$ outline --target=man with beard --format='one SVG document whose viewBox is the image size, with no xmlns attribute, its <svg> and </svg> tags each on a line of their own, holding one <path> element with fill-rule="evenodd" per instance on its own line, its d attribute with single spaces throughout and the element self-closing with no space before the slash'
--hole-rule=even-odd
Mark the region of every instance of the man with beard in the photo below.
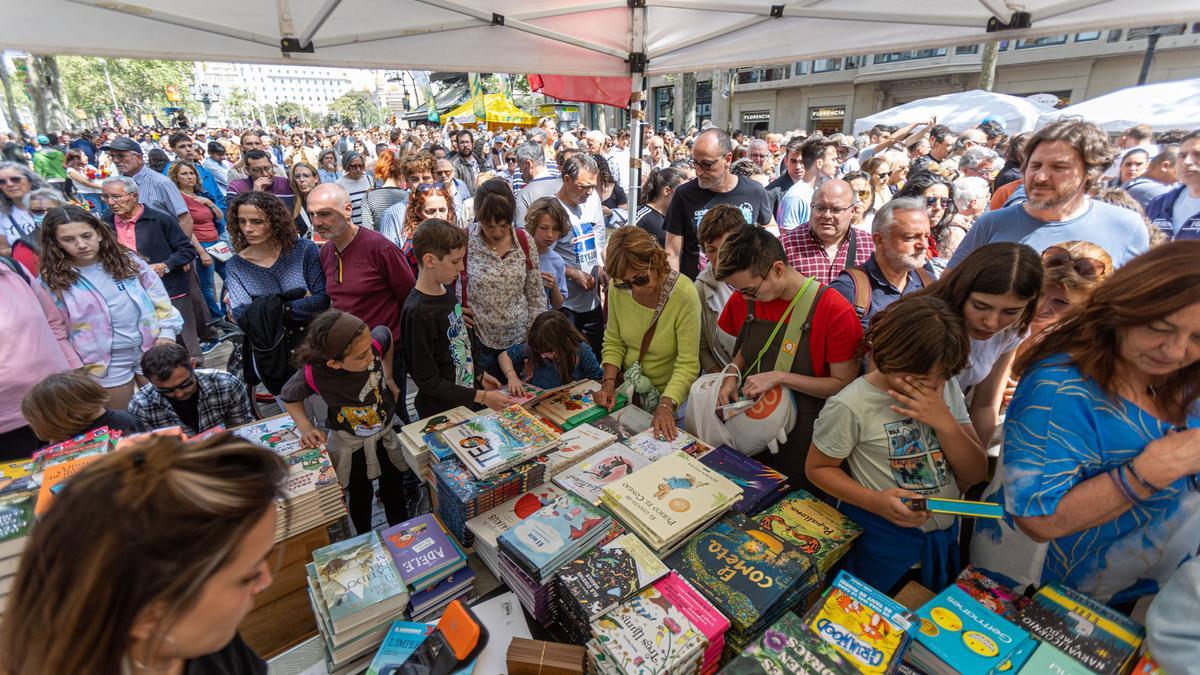
<svg viewBox="0 0 1200 675">
<path fill-rule="evenodd" d="M 1094 243 L 1109 253 L 1117 267 L 1149 248 L 1147 227 L 1137 213 L 1091 199 L 1088 195 L 1089 190 L 1104 180 L 1103 174 L 1113 160 L 1114 152 L 1105 132 L 1092 123 L 1065 118 L 1049 125 L 1034 134 L 1027 144 L 1023 167 L 1024 185 L 1028 200 L 980 216 L 959 246 L 949 264 L 952 268 L 978 247 L 996 241 L 1019 242 L 1030 246 L 1040 253 L 1049 246 L 1066 241 L 1079 240 Z"/>
<path fill-rule="evenodd" d="M 874 217 L 872 234 L 875 250 L 861 267 L 847 268 L 830 284 L 830 288 L 838 292 L 854 306 L 865 330 L 874 315 L 900 298 L 904 294 L 920 289 L 934 280 L 927 258 L 930 223 L 923 198 L 895 198 L 879 209 Z"/>
</svg>

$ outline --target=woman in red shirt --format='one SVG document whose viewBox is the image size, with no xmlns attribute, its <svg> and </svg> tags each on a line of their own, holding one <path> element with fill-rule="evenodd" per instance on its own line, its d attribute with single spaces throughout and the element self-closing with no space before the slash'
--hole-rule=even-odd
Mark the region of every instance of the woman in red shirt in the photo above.
<svg viewBox="0 0 1200 675">
<path fill-rule="evenodd" d="M 193 223 L 193 234 L 192 243 L 196 248 L 201 265 L 197 268 L 201 289 L 212 318 L 224 317 L 226 313 L 216 297 L 213 271 L 225 279 L 224 262 L 209 254 L 207 250 L 221 243 L 221 234 L 223 230 L 223 217 L 219 210 L 211 199 L 196 192 L 200 185 L 200 180 L 198 172 L 192 162 L 177 159 L 168 170 L 168 175 L 179 189 L 183 196 Z"/>
</svg>

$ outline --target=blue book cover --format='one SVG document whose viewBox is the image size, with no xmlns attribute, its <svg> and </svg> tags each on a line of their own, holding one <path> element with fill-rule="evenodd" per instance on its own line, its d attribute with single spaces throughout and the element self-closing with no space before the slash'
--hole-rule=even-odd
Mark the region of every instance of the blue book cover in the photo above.
<svg viewBox="0 0 1200 675">
<path fill-rule="evenodd" d="M 367 675 L 377 675 L 396 672 L 392 669 L 403 664 L 435 628 L 434 624 L 417 623 L 402 621 L 395 621 L 391 626 L 383 642 L 376 653 L 367 671 Z"/>
<path fill-rule="evenodd" d="M 741 513 L 764 508 L 777 499 L 786 488 L 787 479 L 783 474 L 732 448 L 722 445 L 700 457 L 700 462 L 726 476 L 743 490 L 742 500 L 733 506 L 731 510 Z"/>
<path fill-rule="evenodd" d="M 452 573 L 432 587 L 412 594 L 410 602 L 414 612 L 418 612 L 427 606 L 435 604 L 440 600 L 459 595 L 474 582 L 476 574 L 470 567 L 465 567 Z"/>
<path fill-rule="evenodd" d="M 564 562 L 609 530 L 612 519 L 606 512 L 571 493 L 563 493 L 558 498 L 498 537 L 497 541 L 500 548 L 533 575 L 538 578 L 554 564 Z"/>
<path fill-rule="evenodd" d="M 456 569 L 465 563 L 465 555 L 434 514 L 425 514 L 398 524 L 382 531 L 381 536 L 393 558 L 403 581 L 416 591 L 436 582 L 450 570 Z"/>
<path fill-rule="evenodd" d="M 1011 670 L 1011 665 L 1004 665 L 1029 637 L 1026 632 L 981 604 L 954 583 L 916 611 L 920 619 L 920 627 L 915 636 L 916 641 L 944 663 L 967 675 L 999 673 Z"/>
</svg>

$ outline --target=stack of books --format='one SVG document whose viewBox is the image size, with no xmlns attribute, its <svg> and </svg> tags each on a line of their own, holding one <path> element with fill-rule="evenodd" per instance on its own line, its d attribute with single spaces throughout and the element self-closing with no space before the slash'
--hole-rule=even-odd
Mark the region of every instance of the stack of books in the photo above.
<svg viewBox="0 0 1200 675">
<path fill-rule="evenodd" d="M 563 633 L 568 642 L 582 645 L 592 638 L 590 626 L 592 621 L 667 574 L 669 570 L 646 546 L 635 534 L 625 534 L 604 545 L 597 546 L 562 567 L 555 579 L 554 610 L 555 623 Z"/>
<path fill-rule="evenodd" d="M 777 622 L 765 631 L 762 637 L 752 643 L 738 656 L 728 663 L 720 675 L 782 675 L 788 673 L 819 673 L 823 675 L 854 675 L 861 672 L 840 655 L 833 645 L 820 639 L 806 627 L 801 619 L 789 611 Z"/>
<path fill-rule="evenodd" d="M 497 541 L 501 556 L 501 577 L 517 595 L 528 610 L 541 622 L 549 616 L 549 589 L 556 573 L 565 563 L 578 557 L 608 534 L 612 525 L 612 518 L 602 510 L 570 493 L 565 493 L 498 536 Z"/>
<path fill-rule="evenodd" d="M 530 411 L 565 431 L 609 415 L 611 411 L 594 404 L 594 394 L 601 389 L 600 383 L 590 380 L 582 380 L 543 392 L 524 404 Z M 626 397 L 618 393 L 613 409 L 618 410 L 626 406 Z"/>
<path fill-rule="evenodd" d="M 659 459 L 643 469 L 603 488 L 599 499 L 625 526 L 637 534 L 662 558 L 675 550 L 697 531 L 720 517 L 742 498 L 742 490 L 736 484 L 684 452 L 680 451 Z"/>
<path fill-rule="evenodd" d="M 789 610 L 818 588 L 820 577 L 811 559 L 796 547 L 759 529 L 757 523 L 740 514 L 729 515 L 686 542 L 680 550 L 666 559 L 666 563 L 708 597 L 732 622 L 726 638 L 728 656 L 734 656 Z"/>
<path fill-rule="evenodd" d="M 466 555 L 434 514 L 425 514 L 383 530 L 380 535 L 395 564 L 400 578 L 411 591 L 409 617 L 416 620 L 441 609 L 454 599 L 470 591 L 474 575 L 458 574 L 456 578 L 449 578 L 467 567 Z"/>
<path fill-rule="evenodd" d="M 735 512 L 749 514 L 757 513 L 770 506 L 780 499 L 788 490 L 787 478 L 783 474 L 732 448 L 722 445 L 700 457 L 701 463 L 729 478 L 743 490 L 743 498 L 731 509 Z"/>
<path fill-rule="evenodd" d="M 310 601 L 325 643 L 326 666 L 333 675 L 359 671 L 367 665 L 387 634 L 392 622 L 402 617 L 409 600 L 409 594 L 392 557 L 376 532 L 371 532 L 313 551 L 313 562 L 307 565 Z"/>
<path fill-rule="evenodd" d="M 616 442 L 623 443 L 652 426 L 652 416 L 647 412 L 636 406 L 627 406 L 589 423 L 596 428 L 616 436 Z"/>
<path fill-rule="evenodd" d="M 904 657 L 907 662 L 931 675 L 986 675 L 994 673 L 1019 671 L 1036 646 L 1029 634 L 984 606 L 956 584 L 952 584 L 916 611 L 922 624 Z"/>
<path fill-rule="evenodd" d="M 413 622 L 433 621 L 442 615 L 448 605 L 456 599 L 468 605 L 473 593 L 476 574 L 470 567 L 462 567 L 447 576 L 436 584 L 423 590 L 412 592 L 409 607 L 406 614 Z"/>
<path fill-rule="evenodd" d="M 553 480 L 556 485 L 577 495 L 593 504 L 599 504 L 601 489 L 616 482 L 649 465 L 650 461 L 637 452 L 621 443 L 614 443 L 578 462 L 570 468 L 555 476 Z"/>
<path fill-rule="evenodd" d="M 578 646 L 560 643 L 539 641 L 520 637 L 513 637 L 506 652 L 506 664 L 508 668 L 508 675 L 583 675 L 586 671 L 586 650 Z"/>
<path fill-rule="evenodd" d="M 877 673 L 892 673 L 899 667 L 905 651 L 912 639 L 912 635 L 922 623 L 915 614 L 881 592 L 871 587 L 852 575 L 841 571 L 819 601 L 804 615 L 803 624 L 820 639 L 834 647 L 841 656 L 860 672 Z"/>
<path fill-rule="evenodd" d="M 52 505 L 55 496 L 62 488 L 63 483 L 106 454 L 112 451 L 120 437 L 119 433 L 113 433 L 106 427 L 101 427 L 71 439 L 35 452 L 29 469 L 33 475 L 34 480 L 40 485 L 34 510 L 35 516 L 42 516 Z"/>
<path fill-rule="evenodd" d="M 287 413 L 241 426 L 230 430 L 234 435 L 256 444 L 267 448 L 280 455 L 288 455 L 300 450 L 301 435 L 290 417 Z"/>
<path fill-rule="evenodd" d="M 551 478 L 558 475 L 599 451 L 616 442 L 616 436 L 612 434 L 585 423 L 563 433 L 560 437 L 560 447 L 547 455 L 547 469 Z"/>
<path fill-rule="evenodd" d="M 0 616 L 3 615 L 25 545 L 34 522 L 34 514 L 38 491 L 38 486 L 31 476 L 0 479 Z"/>
<path fill-rule="evenodd" d="M 1107 606 L 1063 585 L 1056 583 L 1044 586 L 1036 593 L 1029 604 L 1015 613 L 1012 622 L 1042 642 L 1029 664 L 1036 659 L 1042 672 L 1054 672 L 1048 664 L 1056 664 L 1068 673 L 1070 667 L 1098 673 L 1115 675 L 1127 672 L 1144 638 L 1144 629 L 1128 617 Z"/>
<path fill-rule="evenodd" d="M 546 460 L 540 457 L 532 461 L 526 462 L 486 480 L 477 480 L 459 459 L 452 458 L 433 464 L 432 468 L 435 479 L 436 511 L 449 531 L 466 547 L 473 546 L 473 536 L 465 525 L 470 519 L 487 512 L 545 482 Z"/>
<path fill-rule="evenodd" d="M 700 666 L 699 675 L 711 675 L 716 673 L 722 658 L 725 645 L 725 635 L 731 625 L 729 620 L 695 588 L 674 571 L 653 584 L 655 588 L 670 602 L 683 613 L 704 636 L 707 644 Z"/>
<path fill-rule="evenodd" d="M 435 629 L 436 625 L 417 622 L 395 621 L 390 627 L 384 640 L 375 654 L 367 670 L 367 675 L 394 675 L 405 662 Z"/>
<path fill-rule="evenodd" d="M 702 631 L 689 620 L 682 610 L 665 597 L 657 587 L 650 586 L 605 614 L 592 623 L 593 639 L 588 642 L 589 672 L 604 675 L 626 675 L 658 673 L 697 673 L 702 663 L 708 646 Z"/>
<path fill-rule="evenodd" d="M 474 538 L 473 547 L 478 556 L 497 578 L 501 577 L 497 537 L 563 494 L 563 490 L 552 484 L 544 484 L 508 501 L 497 507 L 468 521 L 466 526 Z"/>
<path fill-rule="evenodd" d="M 673 441 L 660 440 L 653 428 L 647 428 L 623 443 L 649 460 L 653 461 L 678 452 L 683 452 L 688 455 L 699 458 L 711 451 L 712 447 L 683 431 L 678 429 L 677 437 Z"/>
<path fill-rule="evenodd" d="M 995 580 L 972 565 L 967 565 L 955 580 L 955 584 L 978 602 L 996 614 L 1011 620 L 1018 611 L 1022 609 L 1030 603 L 1030 599 Z"/>
<path fill-rule="evenodd" d="M 862 528 L 831 506 L 805 490 L 796 490 L 765 511 L 755 516 L 762 529 L 795 545 L 814 559 L 821 574 L 828 574 L 832 568 L 849 550 L 855 538 L 862 532 Z"/>
<path fill-rule="evenodd" d="M 284 494 L 278 504 L 279 516 L 277 523 L 275 538 L 276 543 L 295 535 L 321 525 L 337 521 L 347 515 L 343 493 L 328 454 L 324 447 L 305 450 L 298 450 L 284 457 L 289 471 L 283 488 Z"/>
<path fill-rule="evenodd" d="M 478 413 L 467 408 L 460 406 L 409 424 L 402 427 L 399 435 L 402 451 L 409 468 L 422 480 L 427 481 L 431 487 L 435 487 L 430 469 L 432 455 L 424 440 L 426 435 L 449 427 L 477 416 Z"/>
<path fill-rule="evenodd" d="M 429 434 L 425 437 L 430 449 L 442 458 L 448 450 L 458 457 L 476 479 L 482 480 L 493 477 L 505 470 L 553 450 L 558 444 L 558 433 L 520 406 L 514 406 L 470 419 Z"/>
</svg>

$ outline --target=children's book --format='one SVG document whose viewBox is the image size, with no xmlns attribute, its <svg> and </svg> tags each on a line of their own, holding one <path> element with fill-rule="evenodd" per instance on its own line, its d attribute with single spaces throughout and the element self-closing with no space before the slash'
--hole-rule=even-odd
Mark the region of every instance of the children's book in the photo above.
<svg viewBox="0 0 1200 675">
<path fill-rule="evenodd" d="M 234 435 L 256 444 L 267 448 L 279 455 L 286 456 L 300 449 L 301 436 L 294 422 L 287 413 L 244 425 L 230 430 Z"/>
<path fill-rule="evenodd" d="M 114 446 L 119 435 L 110 431 L 108 427 L 104 426 L 90 431 L 58 444 L 39 450 L 33 454 L 33 471 L 41 471 L 50 466 L 75 460 L 83 457 L 99 455 L 108 453 Z"/>
<path fill-rule="evenodd" d="M 395 675 L 398 671 L 398 667 L 404 663 L 437 626 L 431 624 L 395 621 L 389 629 L 387 635 L 375 655 L 367 671 L 367 675 Z"/>
<path fill-rule="evenodd" d="M 650 462 L 640 454 L 619 443 L 614 443 L 584 459 L 554 478 L 554 483 L 565 489 L 575 493 L 593 504 L 598 503 L 602 488 L 623 479 L 644 467 L 648 466 Z"/>
<path fill-rule="evenodd" d="M 317 490 L 337 483 L 337 478 L 330 459 L 325 449 L 321 447 L 296 452 L 286 457 L 288 465 L 288 475 L 283 486 L 284 498 L 290 500 L 312 493 Z"/>
<path fill-rule="evenodd" d="M 1055 647 L 1093 671 L 1113 675 L 1125 672 L 1133 660 L 1143 640 L 1145 630 L 1129 618 L 1102 604 L 1068 587 L 1056 583 L 1041 587 L 1030 603 L 1014 615 L 1013 622 L 1040 640 Z"/>
<path fill-rule="evenodd" d="M 375 531 L 371 531 L 313 552 L 313 562 L 322 602 L 329 617 L 332 631 L 339 634 L 391 612 L 397 611 L 409 602 L 407 589 L 391 555 Z"/>
<path fill-rule="evenodd" d="M 7 462 L 0 462 L 0 482 L 6 479 L 14 479 L 28 476 L 33 473 L 33 461 L 31 457 Z"/>
<path fill-rule="evenodd" d="M 497 537 L 557 498 L 564 493 L 562 489 L 552 484 L 543 484 L 483 514 L 469 520 L 466 525 L 476 537 L 476 541 L 490 548 L 495 548 Z"/>
<path fill-rule="evenodd" d="M 730 621 L 708 600 L 690 584 L 675 572 L 671 572 L 654 583 L 654 587 L 696 627 L 706 639 L 707 644 L 702 661 L 701 673 L 716 673 L 725 645 L 725 634 L 730 627 Z"/>
<path fill-rule="evenodd" d="M 401 579 L 415 592 L 426 588 L 440 580 L 450 572 L 463 566 L 466 560 L 465 555 L 434 514 L 424 514 L 383 530 L 380 535 L 395 564 Z"/>
<path fill-rule="evenodd" d="M 616 442 L 623 443 L 652 426 L 652 416 L 647 412 L 636 406 L 627 406 L 620 410 L 613 412 L 608 415 L 591 422 L 592 426 L 617 436 Z"/>
<path fill-rule="evenodd" d="M 414 450 L 424 448 L 424 438 L 426 434 L 432 433 L 455 425 L 478 415 L 478 413 L 462 406 L 445 411 L 401 427 L 401 439 L 411 445 Z"/>
<path fill-rule="evenodd" d="M 498 547 L 536 579 L 543 581 L 562 564 L 589 547 L 609 530 L 612 518 L 607 513 L 573 494 L 565 493 L 499 536 Z"/>
<path fill-rule="evenodd" d="M 547 469 L 551 477 L 555 476 L 606 447 L 616 442 L 616 436 L 585 423 L 563 433 L 560 437 L 560 444 L 558 448 L 547 455 Z"/>
<path fill-rule="evenodd" d="M 802 620 L 789 611 L 778 621 L 767 629 L 759 639 L 753 642 L 721 671 L 721 675 L 851 675 L 859 672 L 833 645 L 822 640 L 808 630 Z"/>
<path fill-rule="evenodd" d="M 40 517 L 50 508 L 56 495 L 65 487 L 65 482 L 72 477 L 103 456 L 102 454 L 92 454 L 84 453 L 81 457 L 64 462 L 50 465 L 44 470 L 35 508 L 35 514 Z"/>
<path fill-rule="evenodd" d="M 619 673 L 662 673 L 687 672 L 681 665 L 698 658 L 706 643 L 704 636 L 677 607 L 667 600 L 657 588 L 650 586 L 593 622 L 592 627 L 596 640 L 611 659 Z"/>
<path fill-rule="evenodd" d="M 737 512 L 748 513 L 759 511 L 777 500 L 787 486 L 786 476 L 754 459 L 732 448 L 723 445 L 707 453 L 700 458 L 700 462 L 728 478 L 743 490 L 743 499 L 732 509 Z"/>
<path fill-rule="evenodd" d="M 1048 642 L 1042 642 L 1037 644 L 1036 648 L 1021 670 L 1022 675 L 1092 675 L 1096 672 L 1088 668 Z M 1135 670 L 1134 675 L 1145 675 Z"/>
<path fill-rule="evenodd" d="M 919 621 L 915 615 L 881 592 L 869 586 L 854 576 L 842 570 L 816 604 L 804 616 L 804 624 L 821 639 L 835 647 L 842 656 L 863 673 L 890 673 L 895 671 Z"/>
<path fill-rule="evenodd" d="M 20 478 L 9 479 L 0 488 L 0 558 L 7 558 L 20 552 L 24 546 L 24 541 L 33 525 L 35 507 L 39 487 L 29 476 Z"/>
<path fill-rule="evenodd" d="M 626 598 L 634 594 L 669 572 L 668 568 L 634 534 L 626 534 L 605 545 L 596 547 L 562 567 L 559 572 L 558 579 L 571 598 L 581 606 L 589 621 L 610 610 Z"/>
<path fill-rule="evenodd" d="M 1010 619 L 1019 610 L 1030 603 L 1029 599 L 995 580 L 972 565 L 967 565 L 955 580 L 956 585 L 980 603 L 993 612 Z"/>
<path fill-rule="evenodd" d="M 455 426 L 426 435 L 431 449 L 441 458 L 447 448 L 456 455 L 476 478 L 482 479 L 490 477 L 508 468 L 549 451 L 558 443 L 558 436 L 551 428 L 518 405 L 465 421 Z"/>
<path fill-rule="evenodd" d="M 1015 671 L 1011 658 L 1021 645 L 1030 639 L 1027 633 L 984 606 L 956 585 L 952 584 L 919 609 L 920 626 L 907 657 L 913 664 L 929 672 L 950 672 L 957 671 L 963 675 L 988 675 Z"/>
<path fill-rule="evenodd" d="M 681 430 L 678 433 L 677 437 L 672 441 L 660 440 L 652 428 L 648 428 L 628 440 L 625 444 L 651 461 L 679 452 L 695 457 L 700 457 L 712 450 L 710 446 Z"/>
<path fill-rule="evenodd" d="M 804 490 L 796 490 L 756 517 L 763 529 L 798 546 L 805 552 L 814 557 L 822 574 L 826 574 L 849 549 L 854 539 L 862 533 L 862 528 L 831 506 Z"/>
<path fill-rule="evenodd" d="M 594 394 L 601 389 L 600 383 L 590 380 L 582 380 L 547 392 L 530 405 L 530 409 L 568 431 L 580 425 L 609 415 L 611 411 L 594 404 Z M 626 400 L 624 395 L 618 394 L 612 410 L 619 410 L 625 406 Z"/>
</svg>

